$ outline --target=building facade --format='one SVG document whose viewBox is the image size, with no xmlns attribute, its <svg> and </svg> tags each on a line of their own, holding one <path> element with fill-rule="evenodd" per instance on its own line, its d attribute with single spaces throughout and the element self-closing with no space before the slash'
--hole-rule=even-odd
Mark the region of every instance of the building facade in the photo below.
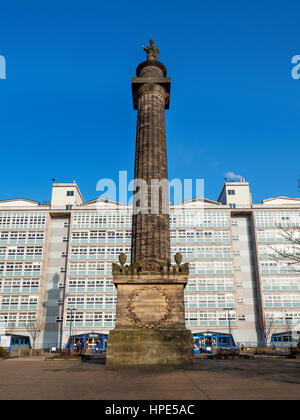
<svg viewBox="0 0 300 420">
<path fill-rule="evenodd" d="M 96 337 L 108 334 L 115 324 L 116 294 L 112 279 L 112 262 L 117 262 L 120 253 L 125 253 L 130 264 L 131 243 L 132 207 L 102 199 L 85 203 L 76 183 L 53 183 L 51 204 L 43 204 L 25 199 L 5 200 L 0 202 L 0 336 L 27 337 L 36 348 L 67 347 L 70 336 Z M 287 246 L 279 226 L 300 226 L 300 199 L 283 197 L 271 198 L 259 203 L 252 203 L 248 182 L 240 182 L 226 182 L 217 201 L 199 198 L 176 205 L 170 205 L 171 256 L 180 251 L 184 262 L 189 261 L 189 281 L 185 291 L 185 308 L 186 326 L 196 335 L 231 334 L 235 344 L 255 345 L 266 342 L 297 340 L 300 332 L 300 268 L 274 258 L 274 248 Z"/>
</svg>

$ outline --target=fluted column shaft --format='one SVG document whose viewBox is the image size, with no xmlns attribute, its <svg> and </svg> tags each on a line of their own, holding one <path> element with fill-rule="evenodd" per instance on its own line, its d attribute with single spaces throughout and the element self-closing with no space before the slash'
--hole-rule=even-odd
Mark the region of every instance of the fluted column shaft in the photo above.
<svg viewBox="0 0 300 420">
<path fill-rule="evenodd" d="M 168 94 L 164 88 L 157 84 L 142 84 L 138 91 L 137 98 L 137 110 L 138 108 L 136 141 L 135 170 L 134 175 L 136 182 L 136 187 L 135 191 L 139 192 L 139 199 L 134 207 L 132 234 L 132 261 L 151 260 L 161 261 L 167 264 L 170 260 L 170 238 L 169 215 L 169 194 L 166 182 L 168 177 L 166 139 L 165 116 L 165 105 Z M 165 180 L 165 184 L 158 190 L 160 195 L 155 194 L 151 186 L 153 180 Z M 144 190 L 137 180 L 144 180 L 147 187 L 147 191 Z"/>
</svg>

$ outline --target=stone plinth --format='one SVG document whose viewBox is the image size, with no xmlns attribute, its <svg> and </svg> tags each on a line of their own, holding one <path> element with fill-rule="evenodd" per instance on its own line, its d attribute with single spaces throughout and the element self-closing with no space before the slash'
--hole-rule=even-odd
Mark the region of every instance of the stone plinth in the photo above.
<svg viewBox="0 0 300 420">
<path fill-rule="evenodd" d="M 158 273 L 154 272 L 142 272 L 138 274 L 133 268 L 133 274 L 126 274 L 131 267 L 125 268 L 123 273 L 116 273 L 118 265 L 114 265 L 114 283 L 118 288 L 116 319 L 116 328 L 110 332 L 108 339 L 107 362 L 107 367 L 122 366 L 144 366 L 159 365 L 180 366 L 194 363 L 192 333 L 185 327 L 184 304 L 184 288 L 187 282 L 188 274 L 183 271 L 186 266 L 171 267 L 171 271 Z M 184 272 L 175 271 L 180 269 Z"/>
<path fill-rule="evenodd" d="M 108 368 L 131 367 L 172 366 L 182 367 L 194 363 L 193 344 L 193 340 L 191 332 L 187 329 L 183 328 L 159 328 L 155 329 L 135 328 L 128 329 L 122 328 L 117 328 L 109 333 L 108 343 L 106 364 Z"/>
</svg>

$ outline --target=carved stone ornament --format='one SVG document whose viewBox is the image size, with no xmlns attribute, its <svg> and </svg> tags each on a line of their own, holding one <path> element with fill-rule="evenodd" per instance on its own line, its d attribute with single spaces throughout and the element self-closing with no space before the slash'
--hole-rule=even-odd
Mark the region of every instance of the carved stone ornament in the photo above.
<svg viewBox="0 0 300 420">
<path fill-rule="evenodd" d="M 124 265 L 126 262 L 127 258 L 126 254 L 122 253 L 119 255 L 119 261 L 122 266 L 124 266 Z"/>
<path fill-rule="evenodd" d="M 175 261 L 176 262 L 179 267 L 182 261 L 182 254 L 178 252 L 177 252 L 174 257 Z"/>
<path fill-rule="evenodd" d="M 121 255 L 119 257 L 120 265 L 116 263 L 112 263 L 112 275 L 131 275 L 147 273 L 160 273 L 163 275 L 178 274 L 187 275 L 189 272 L 189 263 L 181 264 L 180 256 L 177 258 L 176 265 L 167 264 L 163 262 L 155 260 L 147 259 L 141 261 L 137 261 L 129 265 L 124 265 L 125 263 L 121 263 L 120 259 Z M 121 258 L 122 262 L 124 260 Z M 180 263 L 177 262 L 180 260 Z"/>
<path fill-rule="evenodd" d="M 128 302 L 126 307 L 127 311 L 127 315 L 130 321 L 134 324 L 142 328 L 156 328 L 161 326 L 167 323 L 174 315 L 173 311 L 174 307 L 172 300 L 172 296 L 164 289 L 160 287 L 156 286 L 151 287 L 147 286 L 134 290 L 130 293 Z M 136 310 L 137 312 L 136 305 L 136 301 L 137 297 L 146 291 L 150 291 L 151 290 L 155 290 L 163 297 L 165 306 L 165 313 L 156 321 L 144 321 L 137 315 Z"/>
</svg>

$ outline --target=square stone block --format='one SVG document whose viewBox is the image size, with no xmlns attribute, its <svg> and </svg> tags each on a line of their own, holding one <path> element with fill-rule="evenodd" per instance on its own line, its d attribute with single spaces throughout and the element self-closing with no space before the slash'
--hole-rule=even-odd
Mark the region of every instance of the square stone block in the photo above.
<svg viewBox="0 0 300 420">
<path fill-rule="evenodd" d="M 106 366 L 109 368 L 132 367 L 168 366 L 181 367 L 194 364 L 193 340 L 191 332 L 185 328 L 159 328 L 155 329 L 139 328 L 132 328 L 130 329 L 123 328 L 117 329 L 110 332 L 108 339 Z"/>
</svg>

